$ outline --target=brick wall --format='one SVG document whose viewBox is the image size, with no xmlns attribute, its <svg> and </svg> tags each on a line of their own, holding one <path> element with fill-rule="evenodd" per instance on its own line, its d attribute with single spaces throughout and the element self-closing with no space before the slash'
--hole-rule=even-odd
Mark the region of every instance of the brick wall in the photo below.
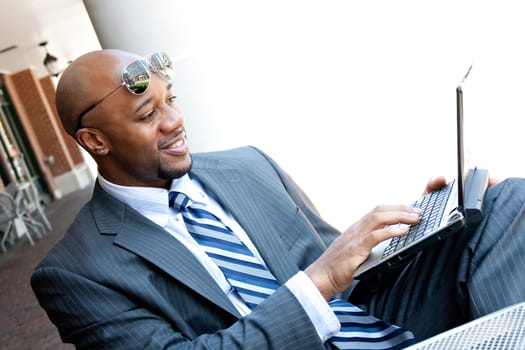
<svg viewBox="0 0 525 350">
<path fill-rule="evenodd" d="M 44 161 L 45 157 L 48 153 L 44 151 L 46 142 L 41 143 L 37 137 L 47 138 L 50 131 L 45 121 L 49 116 L 47 101 L 44 102 L 44 96 L 41 87 L 32 70 L 25 70 L 15 74 L 3 76 L 4 85 L 9 94 L 12 103 L 17 113 L 17 115 L 22 125 L 35 157 L 37 160 L 37 164 L 43 176 L 45 182 L 52 197 L 56 189 L 51 171 Z"/>
<path fill-rule="evenodd" d="M 52 200 L 59 198 L 64 193 L 68 193 L 79 186 L 84 186 L 90 182 L 86 167 L 79 167 L 79 165 L 87 165 L 82 152 L 77 144 L 63 129 L 57 113 L 54 101 L 56 91 L 54 82 L 52 77 L 38 78 L 32 69 L 27 69 L 17 73 L 8 75 L 4 74 L 0 75 L 11 102 L 31 150 L 31 158 L 37 161 L 32 163 L 38 170 Z M 58 181 L 60 188 L 56 188 Z"/>
<path fill-rule="evenodd" d="M 85 160 L 79 148 L 79 146 L 76 142 L 70 135 L 65 132 L 59 119 L 57 110 L 55 104 L 55 100 L 56 90 L 55 85 L 51 77 L 49 76 L 40 79 L 40 83 L 43 89 L 44 94 L 51 109 L 52 113 L 52 117 L 57 125 L 57 131 L 58 135 L 63 139 L 66 152 L 65 153 L 70 155 L 74 164 L 79 164 L 84 163 Z"/>
</svg>

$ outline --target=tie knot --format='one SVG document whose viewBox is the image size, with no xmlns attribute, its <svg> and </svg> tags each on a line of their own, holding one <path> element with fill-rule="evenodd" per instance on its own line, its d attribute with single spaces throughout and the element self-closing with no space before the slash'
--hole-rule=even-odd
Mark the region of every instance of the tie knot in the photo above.
<svg viewBox="0 0 525 350">
<path fill-rule="evenodd" d="M 169 193 L 169 206 L 179 211 L 183 210 L 190 205 L 191 201 L 189 197 L 185 194 L 181 192 L 171 191 Z"/>
</svg>

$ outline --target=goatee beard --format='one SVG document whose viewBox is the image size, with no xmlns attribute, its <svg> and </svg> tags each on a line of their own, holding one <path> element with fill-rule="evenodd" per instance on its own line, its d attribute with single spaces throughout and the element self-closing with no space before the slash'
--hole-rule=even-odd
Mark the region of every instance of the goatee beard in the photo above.
<svg viewBox="0 0 525 350">
<path fill-rule="evenodd" d="M 188 173 L 191 169 L 193 162 L 190 155 L 190 164 L 186 167 L 182 168 L 168 169 L 159 168 L 159 178 L 171 180 L 173 179 L 177 179 L 183 176 Z"/>
</svg>

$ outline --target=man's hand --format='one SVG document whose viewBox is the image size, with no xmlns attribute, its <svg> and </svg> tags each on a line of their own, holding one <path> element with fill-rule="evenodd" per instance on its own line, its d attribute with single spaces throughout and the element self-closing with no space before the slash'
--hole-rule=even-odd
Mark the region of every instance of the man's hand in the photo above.
<svg viewBox="0 0 525 350">
<path fill-rule="evenodd" d="M 366 260 L 374 246 L 383 241 L 392 237 L 407 234 L 410 225 L 416 223 L 420 220 L 421 210 L 404 205 L 385 205 L 377 207 L 343 232 L 317 260 L 304 271 L 317 287 L 327 301 L 335 294 L 343 291 L 353 282 L 353 275 L 359 266 Z"/>
<path fill-rule="evenodd" d="M 436 176 L 438 177 L 434 177 L 430 178 L 427 184 L 424 192 L 423 195 L 427 194 L 433 191 L 441 189 L 441 188 L 447 184 L 445 177 L 441 176 Z M 500 179 L 490 177 L 489 180 L 488 185 L 489 187 L 495 185 L 500 182 Z"/>
<path fill-rule="evenodd" d="M 440 189 L 446 185 L 447 181 L 445 177 L 441 176 L 436 176 L 438 177 L 434 177 L 430 178 L 423 193 L 423 195 L 425 195 L 429 193 Z"/>
</svg>

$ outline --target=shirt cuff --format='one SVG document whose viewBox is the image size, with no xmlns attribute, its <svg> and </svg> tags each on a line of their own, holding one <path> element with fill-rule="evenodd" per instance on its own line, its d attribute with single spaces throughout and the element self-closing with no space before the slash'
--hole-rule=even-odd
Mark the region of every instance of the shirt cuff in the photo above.
<svg viewBox="0 0 525 350">
<path fill-rule="evenodd" d="M 340 331 L 340 322 L 328 304 L 312 281 L 304 272 L 300 271 L 286 282 L 285 286 L 289 289 L 299 302 L 309 317 L 323 343 Z"/>
</svg>

